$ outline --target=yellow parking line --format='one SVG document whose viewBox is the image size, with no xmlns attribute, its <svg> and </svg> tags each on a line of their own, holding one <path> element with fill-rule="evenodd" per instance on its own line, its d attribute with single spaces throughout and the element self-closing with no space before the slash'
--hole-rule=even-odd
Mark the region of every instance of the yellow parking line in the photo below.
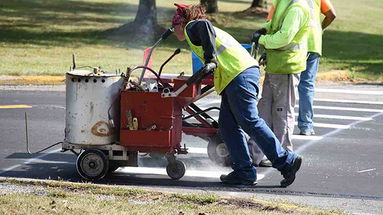
<svg viewBox="0 0 383 215">
<path fill-rule="evenodd" d="M 32 106 L 26 105 L 0 105 L 0 109 L 8 109 L 23 108 L 32 108 Z"/>
</svg>

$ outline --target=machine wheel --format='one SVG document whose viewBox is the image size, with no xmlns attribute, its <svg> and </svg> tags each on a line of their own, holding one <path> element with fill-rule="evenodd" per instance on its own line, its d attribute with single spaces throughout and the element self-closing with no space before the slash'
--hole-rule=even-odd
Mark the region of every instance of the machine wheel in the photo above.
<svg viewBox="0 0 383 215">
<path fill-rule="evenodd" d="M 185 165 L 182 161 L 176 160 L 173 161 L 168 163 L 167 167 L 166 168 L 167 173 L 170 178 L 174 180 L 177 180 L 183 177 L 185 173 L 186 170 Z"/>
<path fill-rule="evenodd" d="M 219 136 L 218 136 L 211 138 L 208 144 L 207 150 L 209 159 L 216 163 L 217 164 L 223 166 L 230 166 L 231 164 L 231 159 L 229 153 L 225 144 Z"/>
<path fill-rule="evenodd" d="M 102 178 L 108 173 L 109 165 L 109 160 L 108 158 L 101 150 L 97 149 L 87 149 L 81 153 L 78 157 L 76 163 L 77 170 L 81 177 L 82 177 L 87 180 L 97 180 Z"/>
</svg>

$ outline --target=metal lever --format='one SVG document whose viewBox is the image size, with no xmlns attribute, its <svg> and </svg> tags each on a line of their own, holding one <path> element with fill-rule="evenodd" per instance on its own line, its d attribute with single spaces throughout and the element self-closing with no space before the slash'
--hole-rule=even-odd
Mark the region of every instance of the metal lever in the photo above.
<svg viewBox="0 0 383 215">
<path fill-rule="evenodd" d="M 62 142 L 61 141 L 51 145 L 43 149 L 36 152 L 31 152 L 29 146 L 29 142 L 28 125 L 28 121 L 27 112 L 25 112 L 25 128 L 26 134 L 25 132 L 26 136 L 26 149 L 28 154 L 36 154 L 42 152 L 59 144 L 64 143 Z"/>
<path fill-rule="evenodd" d="M 206 73 L 206 70 L 203 68 L 202 67 L 199 71 L 194 74 L 187 80 L 185 84 L 180 87 L 180 88 L 173 92 L 170 92 L 170 90 L 168 88 L 164 89 L 163 94 L 162 92 L 161 97 L 165 98 L 168 97 L 176 97 L 181 93 L 189 86 L 196 82 L 200 81 L 210 74 L 211 73 Z"/>
<path fill-rule="evenodd" d="M 150 49 L 150 51 L 146 59 L 145 64 L 144 66 L 147 67 L 148 64 L 152 54 L 153 50 L 159 45 L 162 40 L 167 38 L 170 34 L 174 32 L 174 28 L 172 25 L 168 30 L 163 33 L 161 37 Z M 143 70 L 138 81 L 138 85 L 141 85 L 142 80 L 144 76 L 146 69 L 146 68 L 143 68 Z"/>
<path fill-rule="evenodd" d="M 181 49 L 179 48 L 177 48 L 171 56 L 161 65 L 160 70 L 158 76 L 160 77 L 164 66 L 170 61 L 173 57 L 181 52 Z"/>
</svg>

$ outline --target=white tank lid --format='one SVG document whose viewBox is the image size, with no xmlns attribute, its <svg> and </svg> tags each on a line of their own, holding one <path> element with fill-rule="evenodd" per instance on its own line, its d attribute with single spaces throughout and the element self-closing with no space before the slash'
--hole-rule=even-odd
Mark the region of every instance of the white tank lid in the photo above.
<svg viewBox="0 0 383 215">
<path fill-rule="evenodd" d="M 71 70 L 73 71 L 68 71 L 67 74 L 73 76 L 79 76 L 98 77 L 110 77 L 119 76 L 119 75 L 112 73 L 106 73 L 102 72 L 94 73 L 93 71 L 87 70 Z"/>
</svg>

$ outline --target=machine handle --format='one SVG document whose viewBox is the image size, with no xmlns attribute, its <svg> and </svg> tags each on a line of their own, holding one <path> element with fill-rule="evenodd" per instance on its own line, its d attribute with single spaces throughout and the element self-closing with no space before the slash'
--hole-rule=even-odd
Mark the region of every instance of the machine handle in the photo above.
<svg viewBox="0 0 383 215">
<path fill-rule="evenodd" d="M 213 72 L 206 73 L 206 70 L 203 68 L 202 68 L 194 74 L 186 81 L 186 85 L 189 86 L 196 82 L 200 81 L 205 78 Z"/>
</svg>

